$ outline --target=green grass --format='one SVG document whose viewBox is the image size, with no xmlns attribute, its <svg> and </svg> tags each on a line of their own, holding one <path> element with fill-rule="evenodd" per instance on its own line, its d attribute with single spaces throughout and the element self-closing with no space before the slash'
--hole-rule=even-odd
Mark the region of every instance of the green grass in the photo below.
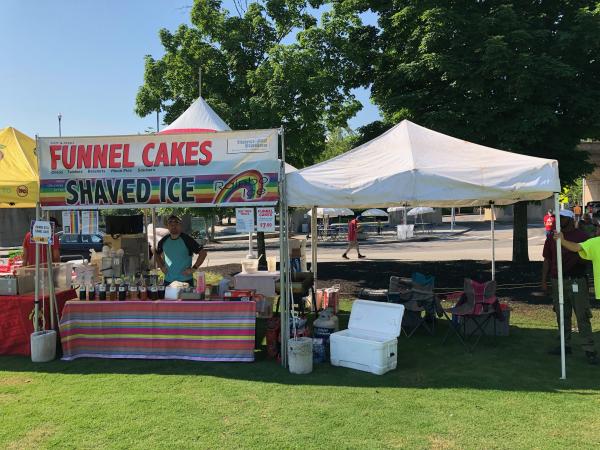
<svg viewBox="0 0 600 450">
<path fill-rule="evenodd" d="M 0 448 L 143 448 L 358 448 L 437 448 L 591 448 L 600 446 L 600 367 L 587 366 L 574 335 L 574 354 L 568 357 L 568 380 L 560 380 L 559 358 L 546 355 L 546 349 L 555 344 L 554 317 L 549 306 L 514 305 L 510 337 L 482 341 L 473 353 L 466 353 L 456 339 L 440 344 L 446 329 L 443 323 L 434 337 L 419 333 L 410 339 L 400 337 L 398 369 L 381 376 L 321 364 L 309 375 L 295 377 L 258 351 L 257 362 L 249 364 L 198 363 L 181 361 L 87 360 L 33 364 L 26 358 L 0 357 Z M 347 321 L 349 302 L 342 302 L 341 322 Z M 600 328 L 600 320 L 594 319 L 594 329 Z"/>
</svg>

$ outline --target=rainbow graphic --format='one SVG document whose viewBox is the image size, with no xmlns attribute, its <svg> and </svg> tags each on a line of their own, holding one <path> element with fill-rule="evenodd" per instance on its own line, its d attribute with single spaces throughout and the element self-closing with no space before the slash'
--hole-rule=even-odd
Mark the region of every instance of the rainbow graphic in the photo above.
<svg viewBox="0 0 600 450">
<path fill-rule="evenodd" d="M 218 204 L 239 201 L 250 201 L 262 198 L 265 193 L 265 188 L 262 173 L 256 170 L 250 169 L 233 176 L 227 180 L 219 191 L 215 196 L 213 200 L 213 204 Z"/>
</svg>

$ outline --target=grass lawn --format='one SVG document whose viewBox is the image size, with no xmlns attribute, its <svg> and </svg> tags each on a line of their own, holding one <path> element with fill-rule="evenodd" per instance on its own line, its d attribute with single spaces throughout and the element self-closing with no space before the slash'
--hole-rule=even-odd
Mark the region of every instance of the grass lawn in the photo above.
<svg viewBox="0 0 600 450">
<path fill-rule="evenodd" d="M 26 358 L 0 356 L 0 448 L 16 449 L 29 448 L 237 448 L 410 448 L 486 448 L 596 448 L 600 447 L 600 368 L 587 365 L 574 334 L 574 354 L 568 357 L 568 380 L 561 382 L 559 358 L 546 355 L 546 349 L 555 344 L 554 317 L 549 306 L 514 304 L 510 337 L 481 342 L 474 353 L 466 353 L 456 339 L 440 344 L 447 327 L 442 323 L 434 337 L 418 333 L 410 339 L 400 337 L 398 369 L 381 376 L 321 364 L 309 375 L 295 377 L 259 352 L 255 363 L 244 364 L 86 359 L 70 362 L 32 363 Z M 600 320 L 594 318 L 593 329 L 600 330 Z M 342 303 L 345 310 L 349 312 L 349 302 Z"/>
</svg>

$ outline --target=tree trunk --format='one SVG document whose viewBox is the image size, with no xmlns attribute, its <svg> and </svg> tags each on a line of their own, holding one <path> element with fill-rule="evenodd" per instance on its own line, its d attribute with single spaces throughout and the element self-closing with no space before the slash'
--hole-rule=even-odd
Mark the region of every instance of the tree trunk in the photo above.
<svg viewBox="0 0 600 450">
<path fill-rule="evenodd" d="M 258 270 L 267 270 L 266 249 L 264 232 L 257 232 L 257 252 L 260 257 L 258 264 Z"/>
<path fill-rule="evenodd" d="M 528 202 L 519 202 L 513 205 L 513 256 L 512 261 L 515 263 L 529 263 L 528 248 L 527 221 L 527 208 Z"/>
</svg>

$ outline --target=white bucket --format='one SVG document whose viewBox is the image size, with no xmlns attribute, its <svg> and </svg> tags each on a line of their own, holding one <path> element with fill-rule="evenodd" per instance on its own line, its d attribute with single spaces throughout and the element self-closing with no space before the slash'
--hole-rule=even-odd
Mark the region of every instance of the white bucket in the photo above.
<svg viewBox="0 0 600 450">
<path fill-rule="evenodd" d="M 307 374 L 312 372 L 313 367 L 312 342 L 312 338 L 304 337 L 291 339 L 288 342 L 288 349 L 289 367 L 290 373 L 299 374 Z"/>
<path fill-rule="evenodd" d="M 31 356 L 32 362 L 46 362 L 54 360 L 56 356 L 56 345 L 57 333 L 53 330 L 47 330 L 45 331 L 39 331 L 31 334 Z"/>
</svg>

